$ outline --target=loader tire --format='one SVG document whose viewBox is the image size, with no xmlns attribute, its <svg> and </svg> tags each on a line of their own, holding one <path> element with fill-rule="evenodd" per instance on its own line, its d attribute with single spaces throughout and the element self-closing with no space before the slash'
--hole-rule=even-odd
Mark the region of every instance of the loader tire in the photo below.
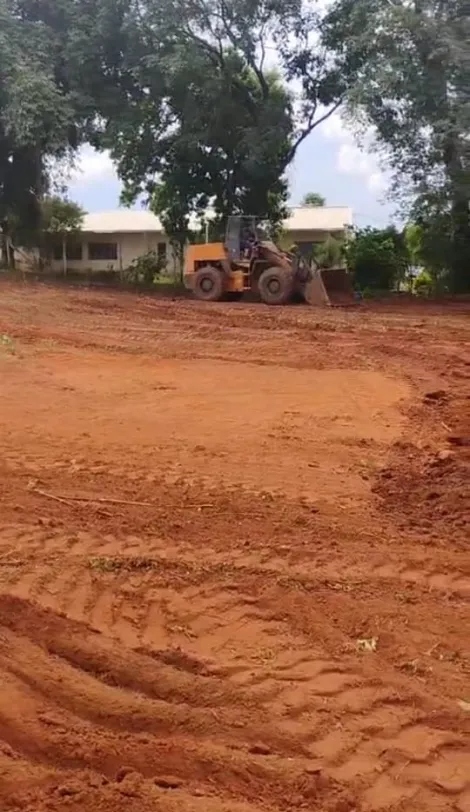
<svg viewBox="0 0 470 812">
<path fill-rule="evenodd" d="M 224 289 L 222 273 L 217 268 L 208 265 L 198 270 L 195 275 L 193 289 L 194 294 L 197 299 L 205 301 L 220 301 L 223 297 Z"/>
<path fill-rule="evenodd" d="M 272 267 L 267 269 L 261 274 L 258 284 L 259 293 L 262 301 L 269 305 L 284 305 L 290 301 L 294 292 L 294 279 L 292 274 L 282 268 Z"/>
</svg>

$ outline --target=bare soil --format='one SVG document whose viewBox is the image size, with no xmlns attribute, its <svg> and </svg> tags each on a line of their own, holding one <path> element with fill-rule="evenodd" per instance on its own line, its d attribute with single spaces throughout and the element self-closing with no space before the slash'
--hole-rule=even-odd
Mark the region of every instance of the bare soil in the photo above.
<svg viewBox="0 0 470 812">
<path fill-rule="evenodd" d="M 323 310 L 302 306 L 279 309 L 253 304 L 206 304 L 116 293 L 0 284 L 0 808 L 5 811 L 50 812 L 251 812 L 307 809 L 316 812 L 470 812 L 470 304 L 366 305 L 355 310 Z"/>
</svg>

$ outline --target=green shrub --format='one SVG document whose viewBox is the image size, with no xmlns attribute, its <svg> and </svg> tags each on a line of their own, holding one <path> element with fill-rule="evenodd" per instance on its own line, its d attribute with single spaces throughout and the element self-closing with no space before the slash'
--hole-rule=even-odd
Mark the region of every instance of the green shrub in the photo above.
<svg viewBox="0 0 470 812">
<path fill-rule="evenodd" d="M 149 286 L 153 285 L 161 275 L 166 268 L 166 259 L 159 257 L 155 251 L 150 251 L 138 257 L 137 257 L 123 273 L 124 280 L 138 285 Z"/>
<path fill-rule="evenodd" d="M 373 290 L 388 291 L 396 288 L 406 272 L 406 253 L 403 243 L 402 235 L 393 228 L 377 229 L 370 228 L 356 229 L 351 239 L 346 243 L 346 257 L 349 270 L 353 273 L 355 284 L 360 290 L 368 289 Z"/>
<path fill-rule="evenodd" d="M 421 296 L 430 296 L 434 289 L 434 281 L 431 275 L 428 271 L 424 270 L 415 278 L 413 285 L 413 290 L 416 295 Z"/>
<path fill-rule="evenodd" d="M 313 253 L 313 258 L 319 267 L 324 269 L 340 267 L 344 264 L 344 247 L 342 243 L 330 235 L 325 241 L 317 245 Z"/>
</svg>

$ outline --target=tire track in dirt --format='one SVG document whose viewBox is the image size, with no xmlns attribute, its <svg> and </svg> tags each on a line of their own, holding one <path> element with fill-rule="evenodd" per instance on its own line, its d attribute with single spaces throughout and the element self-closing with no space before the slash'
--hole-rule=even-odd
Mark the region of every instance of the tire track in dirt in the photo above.
<svg viewBox="0 0 470 812">
<path fill-rule="evenodd" d="M 374 564 L 370 561 L 367 577 L 361 564 L 354 568 L 339 559 L 328 566 L 317 566 L 313 557 L 290 563 L 290 550 L 283 550 L 272 560 L 254 550 L 248 551 L 227 550 L 223 552 L 207 549 L 209 563 L 202 563 L 197 550 L 186 547 L 184 551 L 173 542 L 141 539 L 140 546 L 136 536 L 120 539 L 108 535 L 105 539 L 82 533 L 73 540 L 72 552 L 67 555 L 67 570 L 63 569 L 63 531 L 39 531 L 33 527 L 30 532 L 30 543 L 23 541 L 25 534 L 16 540 L 15 531 L 9 528 L 0 534 L 1 565 L 0 580 L 11 593 L 25 598 L 38 597 L 42 603 L 79 619 L 91 619 L 96 626 L 111 631 L 118 621 L 122 634 L 126 625 L 130 644 L 151 640 L 143 619 L 148 614 L 147 624 L 154 628 L 157 622 L 162 641 L 169 640 L 162 621 L 166 610 L 167 622 L 172 623 L 168 596 L 162 597 L 166 587 L 174 588 L 187 590 L 193 585 L 209 583 L 226 584 L 233 594 L 252 588 L 256 595 L 269 587 L 280 589 L 280 606 L 284 605 L 281 591 L 321 597 L 335 613 L 334 601 L 341 608 L 340 604 L 359 600 L 370 604 L 386 590 L 392 594 L 391 605 L 398 597 L 405 613 L 413 615 L 414 606 L 428 605 L 430 614 L 468 610 L 469 580 L 462 576 L 469 563 L 469 555 L 462 553 L 454 555 L 454 565 L 460 563 L 459 570 L 435 571 L 436 557 L 431 570 L 426 569 L 426 559 L 421 560 L 421 569 L 404 564 Z M 152 597 L 157 593 L 161 605 L 153 606 Z M 234 613 L 233 624 L 241 623 Z M 182 625 L 176 619 L 172 626 Z M 444 552 L 443 563 L 448 560 Z"/>
<path fill-rule="evenodd" d="M 273 604 L 246 591 L 250 578 L 264 578 L 263 593 L 279 581 L 279 572 L 266 566 L 258 569 L 214 561 L 204 568 L 204 577 L 189 559 L 164 559 L 135 559 L 121 540 L 119 557 L 101 556 L 102 551 L 117 547 L 117 539 L 93 540 L 87 535 L 85 556 L 75 554 L 67 559 L 70 570 L 65 576 L 56 551 L 60 549 L 57 533 L 36 533 L 34 561 L 28 561 L 36 572 L 36 580 L 31 584 L 29 571 L 12 585 L 12 591 L 25 597 L 35 596 L 43 605 L 67 612 L 67 616 L 87 619 L 102 632 L 124 644 L 151 652 L 167 646 L 170 652 L 186 651 L 195 663 L 211 661 L 232 684 L 266 706 L 283 709 L 276 722 L 283 734 L 306 739 L 306 758 L 321 760 L 321 774 L 338 783 L 356 787 L 365 809 L 381 809 L 381 798 L 388 798 L 389 809 L 430 791 L 435 805 L 436 779 L 443 803 L 435 807 L 445 809 L 448 794 L 457 797 L 466 791 L 463 768 L 469 755 L 460 736 L 440 727 L 442 718 L 434 719 L 437 703 L 411 687 L 407 680 L 371 667 L 369 677 L 350 651 L 334 659 L 323 647 L 291 630 L 287 619 L 272 620 Z M 323 639 L 342 638 L 323 614 L 316 622 L 321 623 Z M 281 581 L 283 590 L 296 587 L 294 577 Z M 10 554 L 18 551 L 9 528 Z M 221 592 L 220 569 L 230 589 Z M 240 593 L 235 579 L 242 578 L 245 592 Z M 0 545 L 5 556 L 5 533 L 0 534 Z M 435 587 L 448 591 L 447 582 L 438 581 Z M 1 575 L 3 589 L 9 585 L 3 568 Z M 273 605 L 285 605 L 285 596 Z M 135 539 L 130 543 L 135 554 Z"/>
<path fill-rule="evenodd" d="M 109 534 L 105 537 L 81 531 L 64 536 L 63 529 L 42 530 L 35 525 L 8 525 L 0 528 L 0 554 L 3 568 L 13 570 L 28 559 L 53 561 L 67 550 L 67 557 L 73 559 L 82 557 L 96 558 L 96 567 L 100 570 L 100 564 L 111 569 L 126 569 L 126 560 L 134 568 L 150 569 L 159 563 L 177 567 L 179 562 L 194 569 L 212 570 L 254 571 L 282 575 L 306 581 L 337 581 L 339 590 L 342 582 L 351 582 L 359 586 L 363 583 L 377 581 L 379 591 L 386 582 L 395 587 L 399 581 L 432 591 L 467 596 L 470 589 L 470 553 L 455 550 L 450 557 L 446 549 L 434 550 L 431 556 L 422 551 L 417 555 L 415 547 L 400 545 L 399 551 L 388 549 L 389 541 L 386 536 L 376 549 L 368 549 L 367 541 L 364 546 L 364 556 L 367 550 L 368 569 L 365 573 L 363 561 L 352 564 L 348 556 L 339 551 L 332 557 L 322 553 L 321 547 L 315 543 L 315 549 L 296 548 L 295 542 L 275 544 L 268 556 L 264 547 L 253 544 L 242 549 L 232 548 L 229 542 L 219 548 L 211 546 L 212 540 L 206 546 L 208 563 L 203 563 L 193 545 L 182 545 L 174 540 L 129 536 L 121 538 Z"/>
<path fill-rule="evenodd" d="M 283 808 L 293 800 L 296 805 L 312 796 L 317 801 L 332 795 L 340 798 L 343 790 L 332 781 L 323 781 L 323 787 L 317 785 L 316 773 L 308 773 L 309 760 L 298 739 L 278 729 L 269 713 L 242 692 L 228 689 L 215 672 L 200 676 L 173 668 L 143 654 L 122 653 L 83 627 L 21 601 L 0 597 L 0 667 L 12 694 L 25 710 L 19 720 L 15 718 L 11 702 L 0 702 L 0 715 L 3 739 L 10 748 L 40 764 L 94 770 L 119 783 L 123 769 L 138 775 L 141 793 L 152 795 L 156 787 L 151 782 L 162 769 L 177 777 L 176 786 L 188 783 L 203 784 L 217 780 L 218 790 L 235 800 L 240 798 L 256 805 L 277 796 L 277 808 Z M 92 733 L 94 744 L 92 749 L 83 746 Z"/>
<path fill-rule="evenodd" d="M 223 654 L 223 675 L 229 676 L 235 667 L 235 685 L 252 707 L 248 714 L 252 718 L 253 702 L 261 700 L 263 709 L 275 706 L 284 709 L 288 722 L 277 714 L 278 734 L 257 732 L 251 739 L 271 742 L 267 751 L 271 757 L 273 735 L 285 750 L 292 735 L 292 752 L 298 757 L 300 741 L 304 740 L 303 768 L 308 767 L 309 759 L 321 759 L 321 774 L 334 781 L 338 792 L 344 782 L 355 786 L 367 809 L 381 809 L 385 797 L 389 808 L 422 793 L 428 784 L 441 789 L 443 810 L 447 793 L 457 796 L 468 788 L 465 769 L 470 753 L 461 735 L 446 729 L 442 714 L 436 718 L 436 702 L 418 691 L 405 699 L 383 679 L 379 686 L 375 675 L 368 680 L 351 664 L 333 660 L 320 650 L 316 654 L 297 642 L 296 650 L 285 645 L 286 633 L 282 633 L 283 646 L 276 650 L 276 636 L 271 628 L 272 646 L 268 655 L 259 640 L 255 654 L 231 633 L 239 620 L 244 620 L 245 636 L 250 639 L 259 632 L 260 616 L 248 617 L 233 605 L 232 595 L 221 602 L 219 594 L 217 601 L 210 595 L 192 621 L 217 617 L 216 627 L 205 628 L 204 651 L 215 659 Z M 12 608 L 6 598 L 0 600 L 3 652 L 7 649 L 6 670 L 33 691 L 44 697 L 54 696 L 54 705 L 92 724 L 94 737 L 101 738 L 104 717 L 107 731 L 115 729 L 154 734 L 164 723 L 167 734 L 183 728 L 187 736 L 207 726 L 209 718 L 199 720 L 191 697 L 192 710 L 172 711 L 171 719 L 162 723 L 162 708 L 158 713 L 158 723 L 147 703 L 141 704 L 137 698 L 120 699 L 119 709 L 112 711 L 104 691 L 89 680 L 104 673 L 105 683 L 148 693 L 142 674 L 142 665 L 136 670 L 132 660 L 145 655 L 120 654 L 117 667 L 110 644 L 106 643 L 100 659 L 100 644 L 95 641 L 88 648 L 79 640 L 86 632 L 53 615 L 46 615 L 17 600 Z M 25 654 L 24 640 L 15 650 L 15 640 L 5 633 L 5 627 L 46 646 L 48 652 L 82 671 L 78 681 L 62 669 L 58 683 L 50 662 L 41 665 L 36 651 Z M 22 739 L 16 724 L 14 737 L 6 742 L 29 756 L 34 756 L 34 737 L 25 729 Z M 225 736 L 230 728 L 227 718 L 221 718 L 220 705 L 212 688 L 205 701 L 218 708 L 209 714 L 218 721 Z M 123 751 L 121 742 L 119 759 L 142 772 L 142 764 L 136 765 L 132 757 L 135 745 L 131 737 Z M 193 755 L 197 762 L 216 757 L 198 749 Z M 240 724 L 240 696 L 232 717 Z M 68 758 L 61 739 L 61 761 L 67 765 Z M 93 760 L 80 766 L 104 769 Z M 59 755 L 54 749 L 47 763 L 55 763 Z M 250 739 L 249 732 L 242 728 L 242 740 Z M 3 709 L 2 729 L 8 728 Z M 108 753 L 108 731 L 103 745 Z M 119 770 L 119 764 L 114 760 L 112 770 Z M 150 691 L 155 691 L 156 682 L 152 679 Z M 239 679 L 249 672 L 249 679 Z M 395 727 L 390 727 L 390 714 Z M 76 732 L 76 717 L 72 729 Z"/>
<path fill-rule="evenodd" d="M 465 461 L 465 448 L 434 467 L 445 439 L 441 423 L 466 431 L 455 420 L 461 396 L 443 409 L 406 411 L 408 442 L 396 446 L 387 461 L 385 444 L 343 444 L 360 462 L 353 469 L 364 495 L 380 484 L 366 511 L 358 501 L 342 504 L 342 480 L 336 481 L 337 503 L 316 499 L 324 471 L 311 459 L 313 491 L 309 506 L 283 496 L 183 481 L 185 471 L 160 462 L 155 446 L 126 456 L 112 438 L 105 449 L 95 426 L 64 444 L 46 414 L 46 432 L 29 433 L 23 448 L 20 420 L 17 435 L 6 425 L 2 441 L 0 560 L 0 678 L 5 689 L 0 699 L 0 805 L 9 812 L 69 810 L 253 812 L 308 808 L 317 812 L 423 812 L 470 812 L 468 715 L 457 705 L 468 687 L 469 554 L 464 537 L 464 499 L 457 492 Z M 416 395 L 439 386 L 440 375 L 454 394 L 465 386 L 465 315 L 404 315 L 320 313 L 301 308 L 276 312 L 251 306 L 203 306 L 84 291 L 71 293 L 39 290 L 5 293 L 1 326 L 18 341 L 19 354 L 5 365 L 13 399 L 31 385 L 46 406 L 57 402 L 61 371 L 76 360 L 94 397 L 86 402 L 99 426 L 113 424 L 104 383 L 93 386 L 111 354 L 116 369 L 149 368 L 149 359 L 212 359 L 288 369 L 361 369 L 406 376 Z M 98 505 L 92 498 L 100 495 L 151 503 L 151 507 Z M 90 503 L 69 505 L 33 492 L 32 486 L 54 495 L 83 495 Z M 297 426 L 290 416 L 270 442 L 288 456 L 285 432 Z M 80 413 L 80 379 L 74 394 L 64 395 L 64 414 Z M 376 652 L 358 651 L 358 639 L 378 638 Z M 438 482 L 438 511 L 425 496 Z M 138 390 L 126 390 L 129 405 L 139 399 Z M 130 411 L 125 428 L 134 431 L 136 420 Z M 448 470 L 455 493 L 445 492 Z M 313 426 L 320 433 L 329 427 L 320 421 Z M 347 480 L 353 467 L 338 472 Z M 288 442 L 302 441 L 294 431 Z"/>
</svg>

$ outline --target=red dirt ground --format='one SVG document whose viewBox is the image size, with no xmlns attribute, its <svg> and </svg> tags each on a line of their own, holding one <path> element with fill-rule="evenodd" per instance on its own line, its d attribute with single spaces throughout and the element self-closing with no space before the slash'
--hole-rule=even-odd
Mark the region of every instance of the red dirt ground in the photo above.
<svg viewBox="0 0 470 812">
<path fill-rule="evenodd" d="M 1 810 L 97 812 L 251 812 L 307 809 L 316 812 L 470 812 L 470 305 L 367 306 L 355 311 L 323 311 L 302 306 L 278 309 L 249 304 L 208 305 L 105 292 L 3 284 L 0 288 L 0 804 Z"/>
</svg>

